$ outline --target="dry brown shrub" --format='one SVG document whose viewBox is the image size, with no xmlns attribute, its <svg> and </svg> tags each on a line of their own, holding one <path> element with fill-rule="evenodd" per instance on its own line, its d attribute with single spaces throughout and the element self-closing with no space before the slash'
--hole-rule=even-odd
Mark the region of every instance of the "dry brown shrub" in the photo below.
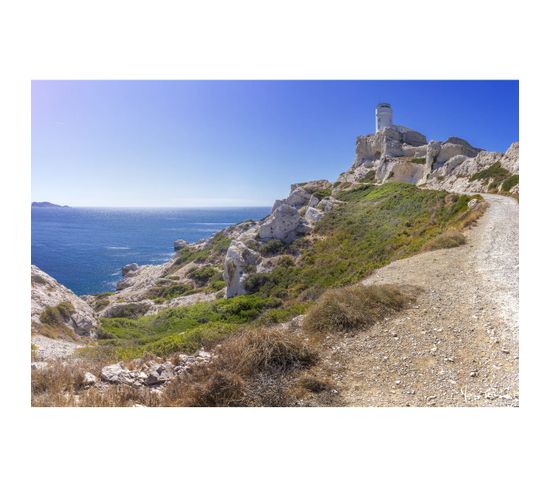
<svg viewBox="0 0 550 488">
<path fill-rule="evenodd" d="M 172 406 L 215 407 L 221 407 L 244 406 L 245 402 L 245 381 L 238 375 L 230 372 L 213 369 L 206 372 L 209 374 L 203 374 L 200 380 L 187 383 L 181 388 L 182 384 L 169 384 L 164 395 L 164 402 L 168 403 Z"/>
<path fill-rule="evenodd" d="M 218 353 L 217 361 L 222 368 L 236 373 L 246 377 L 259 373 L 272 374 L 278 374 L 312 365 L 317 359 L 317 354 L 304 341 L 300 336 L 286 331 L 264 327 L 248 329 L 222 343 Z"/>
<path fill-rule="evenodd" d="M 299 371 L 312 365 L 317 359 L 317 353 L 306 345 L 303 338 L 291 332 L 264 327 L 245 330 L 226 340 L 216 351 L 216 359 L 206 367 L 198 368 L 187 377 L 171 382 L 164 390 L 162 401 L 165 406 L 207 406 L 211 407 L 256 406 L 287 406 L 296 404 L 296 398 L 288 391 L 295 371 Z"/>
<path fill-rule="evenodd" d="M 484 201 L 480 201 L 473 209 L 469 210 L 461 217 L 456 225 L 457 230 L 464 230 L 474 225 L 478 220 L 484 213 L 488 207 L 488 203 Z"/>
<path fill-rule="evenodd" d="M 446 231 L 427 242 L 422 248 L 423 251 L 431 251 L 439 249 L 458 247 L 466 242 L 465 236 L 459 231 L 455 229 L 450 229 Z"/>
<path fill-rule="evenodd" d="M 393 313 L 406 307 L 413 297 L 411 292 L 395 285 L 374 285 L 368 286 L 354 285 L 348 287 L 335 289 L 325 292 L 317 304 L 313 306 L 304 319 L 304 329 L 313 332 L 343 332 L 367 327 Z"/>
</svg>

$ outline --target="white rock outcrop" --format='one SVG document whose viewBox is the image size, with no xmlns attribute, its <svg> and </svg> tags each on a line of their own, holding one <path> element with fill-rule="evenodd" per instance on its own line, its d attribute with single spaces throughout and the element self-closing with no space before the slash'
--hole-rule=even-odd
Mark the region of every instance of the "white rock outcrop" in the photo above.
<svg viewBox="0 0 550 488">
<path fill-rule="evenodd" d="M 244 285 L 245 281 L 251 270 L 255 270 L 256 265 L 261 261 L 261 256 L 255 251 L 249 248 L 242 242 L 238 240 L 234 240 L 229 247 L 225 256 L 224 265 L 223 277 L 227 287 L 226 296 L 229 298 L 235 296 L 246 294 L 247 292 Z"/>
<path fill-rule="evenodd" d="M 322 217 L 324 213 L 320 210 L 314 207 L 308 207 L 305 213 L 304 217 L 306 221 L 310 224 L 314 224 L 318 222 Z"/>
<path fill-rule="evenodd" d="M 309 232 L 310 229 L 305 220 L 300 215 L 297 209 L 290 205 L 284 203 L 279 206 L 273 212 L 259 227 L 258 236 L 263 240 L 270 240 L 274 239 L 279 240 L 285 243 L 290 243 L 299 236 Z"/>
<path fill-rule="evenodd" d="M 78 335 L 94 337 L 97 333 L 98 321 L 94 312 L 87 303 L 36 266 L 31 265 L 31 324 L 33 329 L 39 333 L 42 325 L 41 316 L 44 311 L 47 307 L 55 307 L 62 303 L 69 303 L 72 310 L 67 318 L 63 318 L 65 326 Z"/>
</svg>

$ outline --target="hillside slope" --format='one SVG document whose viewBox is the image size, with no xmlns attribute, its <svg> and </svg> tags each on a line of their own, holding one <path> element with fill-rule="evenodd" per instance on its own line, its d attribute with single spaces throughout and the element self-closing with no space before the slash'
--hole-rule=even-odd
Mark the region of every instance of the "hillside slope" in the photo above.
<svg viewBox="0 0 550 488">
<path fill-rule="evenodd" d="M 519 405 L 518 308 L 519 304 L 518 205 L 514 199 L 495 195 L 484 195 L 490 206 L 477 226 L 467 232 L 467 245 L 420 254 L 391 263 L 365 280 L 364 284 L 391 283 L 417 286 L 421 288 L 414 307 L 364 332 L 336 341 L 329 362 L 340 366 L 334 376 L 344 404 L 351 406 L 513 406 Z"/>
</svg>

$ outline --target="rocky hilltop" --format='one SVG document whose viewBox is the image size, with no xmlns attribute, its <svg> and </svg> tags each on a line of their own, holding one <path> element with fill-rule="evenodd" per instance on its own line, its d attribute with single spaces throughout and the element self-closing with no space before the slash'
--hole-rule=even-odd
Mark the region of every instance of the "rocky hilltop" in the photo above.
<svg viewBox="0 0 550 488">
<path fill-rule="evenodd" d="M 373 134 L 357 137 L 355 159 L 349 170 L 340 174 L 336 181 L 318 180 L 292 184 L 287 198 L 275 201 L 270 214 L 261 221 L 247 221 L 227 228 L 207 240 L 192 244 L 178 239 L 174 244 L 175 256 L 165 264 L 140 266 L 134 262 L 122 268 L 123 279 L 117 284 L 117 291 L 79 298 L 37 268 L 33 267 L 32 316 L 33 330 L 39 333 L 49 328 L 44 326 L 44 309 L 57 318 L 49 320 L 65 325 L 63 331 L 72 330 L 78 337 L 84 335 L 94 336 L 98 317 L 115 318 L 131 318 L 158 314 L 162 310 L 248 294 L 264 286 L 273 272 L 303 261 L 304 252 L 316 240 L 315 231 L 324 216 L 333 212 L 343 204 L 342 195 L 370 186 L 392 182 L 412 184 L 425 189 L 444 190 L 455 193 L 489 192 L 517 195 L 519 191 L 519 144 L 514 142 L 505 153 L 490 152 L 474 147 L 462 138 L 451 137 L 444 141 L 428 141 L 420 132 L 394 125 Z M 70 310 L 59 309 L 55 314 L 49 309 L 61 303 L 70 303 Z"/>
<path fill-rule="evenodd" d="M 466 140 L 456 137 L 451 137 L 442 142 L 433 141 L 427 142 L 426 137 L 418 132 L 404 128 L 389 127 L 375 134 L 358 137 L 356 143 L 356 158 L 351 168 L 340 175 L 336 183 L 342 187 L 364 182 L 384 183 L 390 181 L 406 182 L 432 189 L 443 189 L 454 192 L 503 192 L 513 194 L 519 193 L 519 143 L 513 143 L 505 153 L 487 151 L 471 146 Z"/>
</svg>

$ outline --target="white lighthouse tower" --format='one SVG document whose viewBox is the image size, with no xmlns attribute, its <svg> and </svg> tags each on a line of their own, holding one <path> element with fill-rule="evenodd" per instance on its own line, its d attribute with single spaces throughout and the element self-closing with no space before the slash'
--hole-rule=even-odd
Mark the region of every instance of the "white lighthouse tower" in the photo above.
<svg viewBox="0 0 550 488">
<path fill-rule="evenodd" d="M 392 127 L 393 124 L 392 119 L 392 109 L 390 103 L 379 103 L 376 108 L 376 133 L 388 127 Z"/>
</svg>

